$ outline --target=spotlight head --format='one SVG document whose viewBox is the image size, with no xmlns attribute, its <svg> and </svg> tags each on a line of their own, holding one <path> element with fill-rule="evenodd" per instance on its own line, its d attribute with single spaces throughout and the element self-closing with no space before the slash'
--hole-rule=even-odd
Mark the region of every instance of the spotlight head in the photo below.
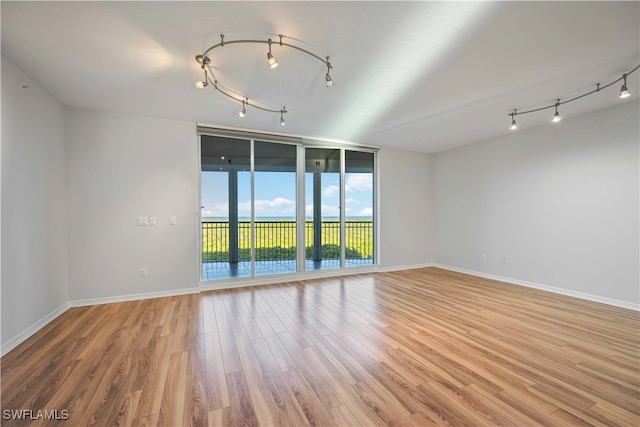
<svg viewBox="0 0 640 427">
<path fill-rule="evenodd" d="M 326 75 L 326 86 L 329 87 L 333 86 L 333 82 L 328 72 Z"/>
<path fill-rule="evenodd" d="M 210 58 L 206 56 L 201 55 L 197 55 L 195 58 L 198 63 L 203 66 L 206 66 L 210 64 L 211 62 Z"/>
<path fill-rule="evenodd" d="M 240 118 L 244 118 L 246 114 L 246 110 L 243 108 L 239 113 L 238 111 L 238 115 Z"/>
<path fill-rule="evenodd" d="M 517 113 L 517 109 L 515 109 L 513 110 L 515 111 L 510 114 L 512 118 L 511 127 L 510 125 L 510 130 L 516 130 L 517 128 L 517 124 L 515 120 L 515 117 Z"/>
<path fill-rule="evenodd" d="M 271 69 L 277 68 L 278 64 L 276 58 L 272 55 L 271 50 L 272 40 L 268 38 L 268 41 L 267 41 L 269 49 L 267 53 L 268 64 Z"/>
<path fill-rule="evenodd" d="M 277 67 L 278 66 L 278 62 L 276 58 L 269 52 L 267 54 L 268 64 L 271 69 L 273 69 Z"/>
<path fill-rule="evenodd" d="M 630 96 L 631 94 L 630 90 L 629 90 L 626 85 L 627 83 L 626 77 L 627 79 L 627 75 L 626 73 L 622 75 L 623 81 L 623 85 L 622 85 L 620 93 L 619 98 L 626 98 Z"/>
<path fill-rule="evenodd" d="M 199 54 L 196 58 L 197 60 L 202 61 L 202 65 L 201 67 L 204 75 L 204 79 L 202 80 L 198 80 L 195 82 L 196 86 L 198 89 L 202 89 L 208 85 L 208 75 L 207 70 L 205 67 L 205 63 L 209 63 L 205 61 L 205 58 L 208 62 L 208 57 L 203 57 Z"/>
<path fill-rule="evenodd" d="M 330 71 L 332 68 L 331 64 L 329 61 L 329 56 L 326 56 L 326 60 L 327 72 L 325 77 L 326 81 L 326 86 L 329 87 L 333 86 L 333 82 L 330 75 Z"/>
<path fill-rule="evenodd" d="M 284 127 L 285 125 L 286 127 L 286 122 L 282 116 L 280 120 L 280 125 Z"/>
<path fill-rule="evenodd" d="M 631 94 L 630 90 L 627 88 L 626 84 L 623 84 L 621 88 L 619 98 L 621 98 L 621 99 L 629 97 Z"/>
<path fill-rule="evenodd" d="M 552 122 L 556 123 L 560 121 L 561 120 L 561 116 L 559 115 L 558 108 L 560 104 L 560 99 L 558 99 L 555 105 L 555 113 L 552 119 Z"/>
</svg>

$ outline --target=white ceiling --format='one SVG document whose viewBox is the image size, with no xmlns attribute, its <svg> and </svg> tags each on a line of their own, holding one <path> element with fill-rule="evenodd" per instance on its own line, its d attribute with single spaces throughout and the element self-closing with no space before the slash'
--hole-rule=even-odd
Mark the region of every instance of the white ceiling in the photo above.
<svg viewBox="0 0 640 427">
<path fill-rule="evenodd" d="M 552 104 L 558 97 L 566 99 L 614 80 L 640 63 L 640 2 L 172 2 L 2 2 L 2 54 L 41 84 L 65 106 L 150 115 L 227 126 L 339 140 L 426 152 L 435 152 L 508 133 L 509 112 Z M 324 65 L 292 49 L 272 47 L 281 65 L 273 71 L 266 66 L 266 45 L 231 45 L 214 51 L 215 74 L 223 85 L 276 108 L 287 105 L 287 127 L 279 127 L 279 115 L 249 109 L 245 119 L 238 119 L 239 105 L 211 89 L 197 90 L 193 82 L 201 76 L 194 56 L 218 41 L 222 32 L 226 39 L 266 39 L 281 34 L 319 55 L 331 57 L 334 87 L 324 87 Z M 607 90 L 560 107 L 564 118 L 620 104 L 618 83 Z M 518 117 L 520 128 L 548 124 L 552 110 Z M 639 71 L 627 82 L 634 95 L 625 102 L 637 99 L 640 87 Z"/>
</svg>

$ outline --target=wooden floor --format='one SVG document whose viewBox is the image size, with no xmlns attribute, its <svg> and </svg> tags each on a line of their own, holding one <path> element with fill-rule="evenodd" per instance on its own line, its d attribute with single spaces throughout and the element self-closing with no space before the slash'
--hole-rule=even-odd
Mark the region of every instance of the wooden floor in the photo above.
<svg viewBox="0 0 640 427">
<path fill-rule="evenodd" d="M 53 425 L 226 425 L 341 425 L 415 425 L 448 424 L 458 426 L 520 425 L 559 425 L 636 426 L 640 425 L 639 313 L 631 311 L 432 268 L 396 272 L 369 274 L 70 309 L 34 336 L 2 358 L 2 410 L 33 409 L 68 411 L 69 420 L 49 422 Z M 3 425 L 25 425 L 29 423 L 2 419 Z"/>
</svg>

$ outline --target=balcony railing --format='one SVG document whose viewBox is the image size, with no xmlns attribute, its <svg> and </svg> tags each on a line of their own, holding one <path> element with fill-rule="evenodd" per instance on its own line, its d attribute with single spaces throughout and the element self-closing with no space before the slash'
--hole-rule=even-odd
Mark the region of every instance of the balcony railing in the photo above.
<svg viewBox="0 0 640 427">
<path fill-rule="evenodd" d="M 296 222 L 292 220 L 255 220 L 255 238 L 256 260 L 290 260 L 296 258 Z M 229 256 L 229 221 L 202 221 L 202 261 L 230 261 Z M 345 225 L 345 237 L 346 259 L 373 259 L 373 220 L 346 220 Z M 340 259 L 340 222 L 336 220 L 327 220 L 321 222 L 321 259 Z M 250 221 L 238 221 L 238 261 L 246 261 L 251 259 L 251 248 Z M 313 221 L 305 221 L 306 259 L 313 259 L 313 247 L 314 225 Z"/>
</svg>

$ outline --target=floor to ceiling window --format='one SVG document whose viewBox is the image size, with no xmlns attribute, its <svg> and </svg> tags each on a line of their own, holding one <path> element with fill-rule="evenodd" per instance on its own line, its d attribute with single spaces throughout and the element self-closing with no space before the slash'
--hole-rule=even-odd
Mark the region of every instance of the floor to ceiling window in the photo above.
<svg viewBox="0 0 640 427">
<path fill-rule="evenodd" d="M 345 150 L 345 167 L 344 182 L 346 219 L 345 224 L 345 232 L 346 266 L 373 264 L 374 258 L 374 154 L 370 152 L 364 152 Z"/>
<path fill-rule="evenodd" d="M 287 143 L 201 134 L 201 277 L 202 281 L 289 273 L 299 271 L 349 267 L 374 264 L 374 152 L 339 148 L 306 147 L 300 143 Z"/>
<path fill-rule="evenodd" d="M 314 269 L 340 268 L 341 264 L 341 247 L 342 235 L 340 225 L 341 221 L 340 212 L 341 187 L 340 182 L 340 149 L 310 148 L 305 148 L 305 203 L 306 225 L 305 230 L 307 263 Z"/>
<path fill-rule="evenodd" d="M 250 141 L 239 139 L 212 137 L 201 137 L 201 228 L 202 250 L 202 278 L 206 280 L 212 278 L 245 277 L 251 276 L 251 247 L 250 217 L 251 207 L 246 205 L 251 199 L 251 146 Z"/>
<path fill-rule="evenodd" d="M 297 147 L 293 145 L 254 141 L 254 214 L 255 246 L 256 252 L 255 275 L 261 275 L 279 273 L 293 272 L 297 270 L 297 257 L 296 186 Z"/>
</svg>

